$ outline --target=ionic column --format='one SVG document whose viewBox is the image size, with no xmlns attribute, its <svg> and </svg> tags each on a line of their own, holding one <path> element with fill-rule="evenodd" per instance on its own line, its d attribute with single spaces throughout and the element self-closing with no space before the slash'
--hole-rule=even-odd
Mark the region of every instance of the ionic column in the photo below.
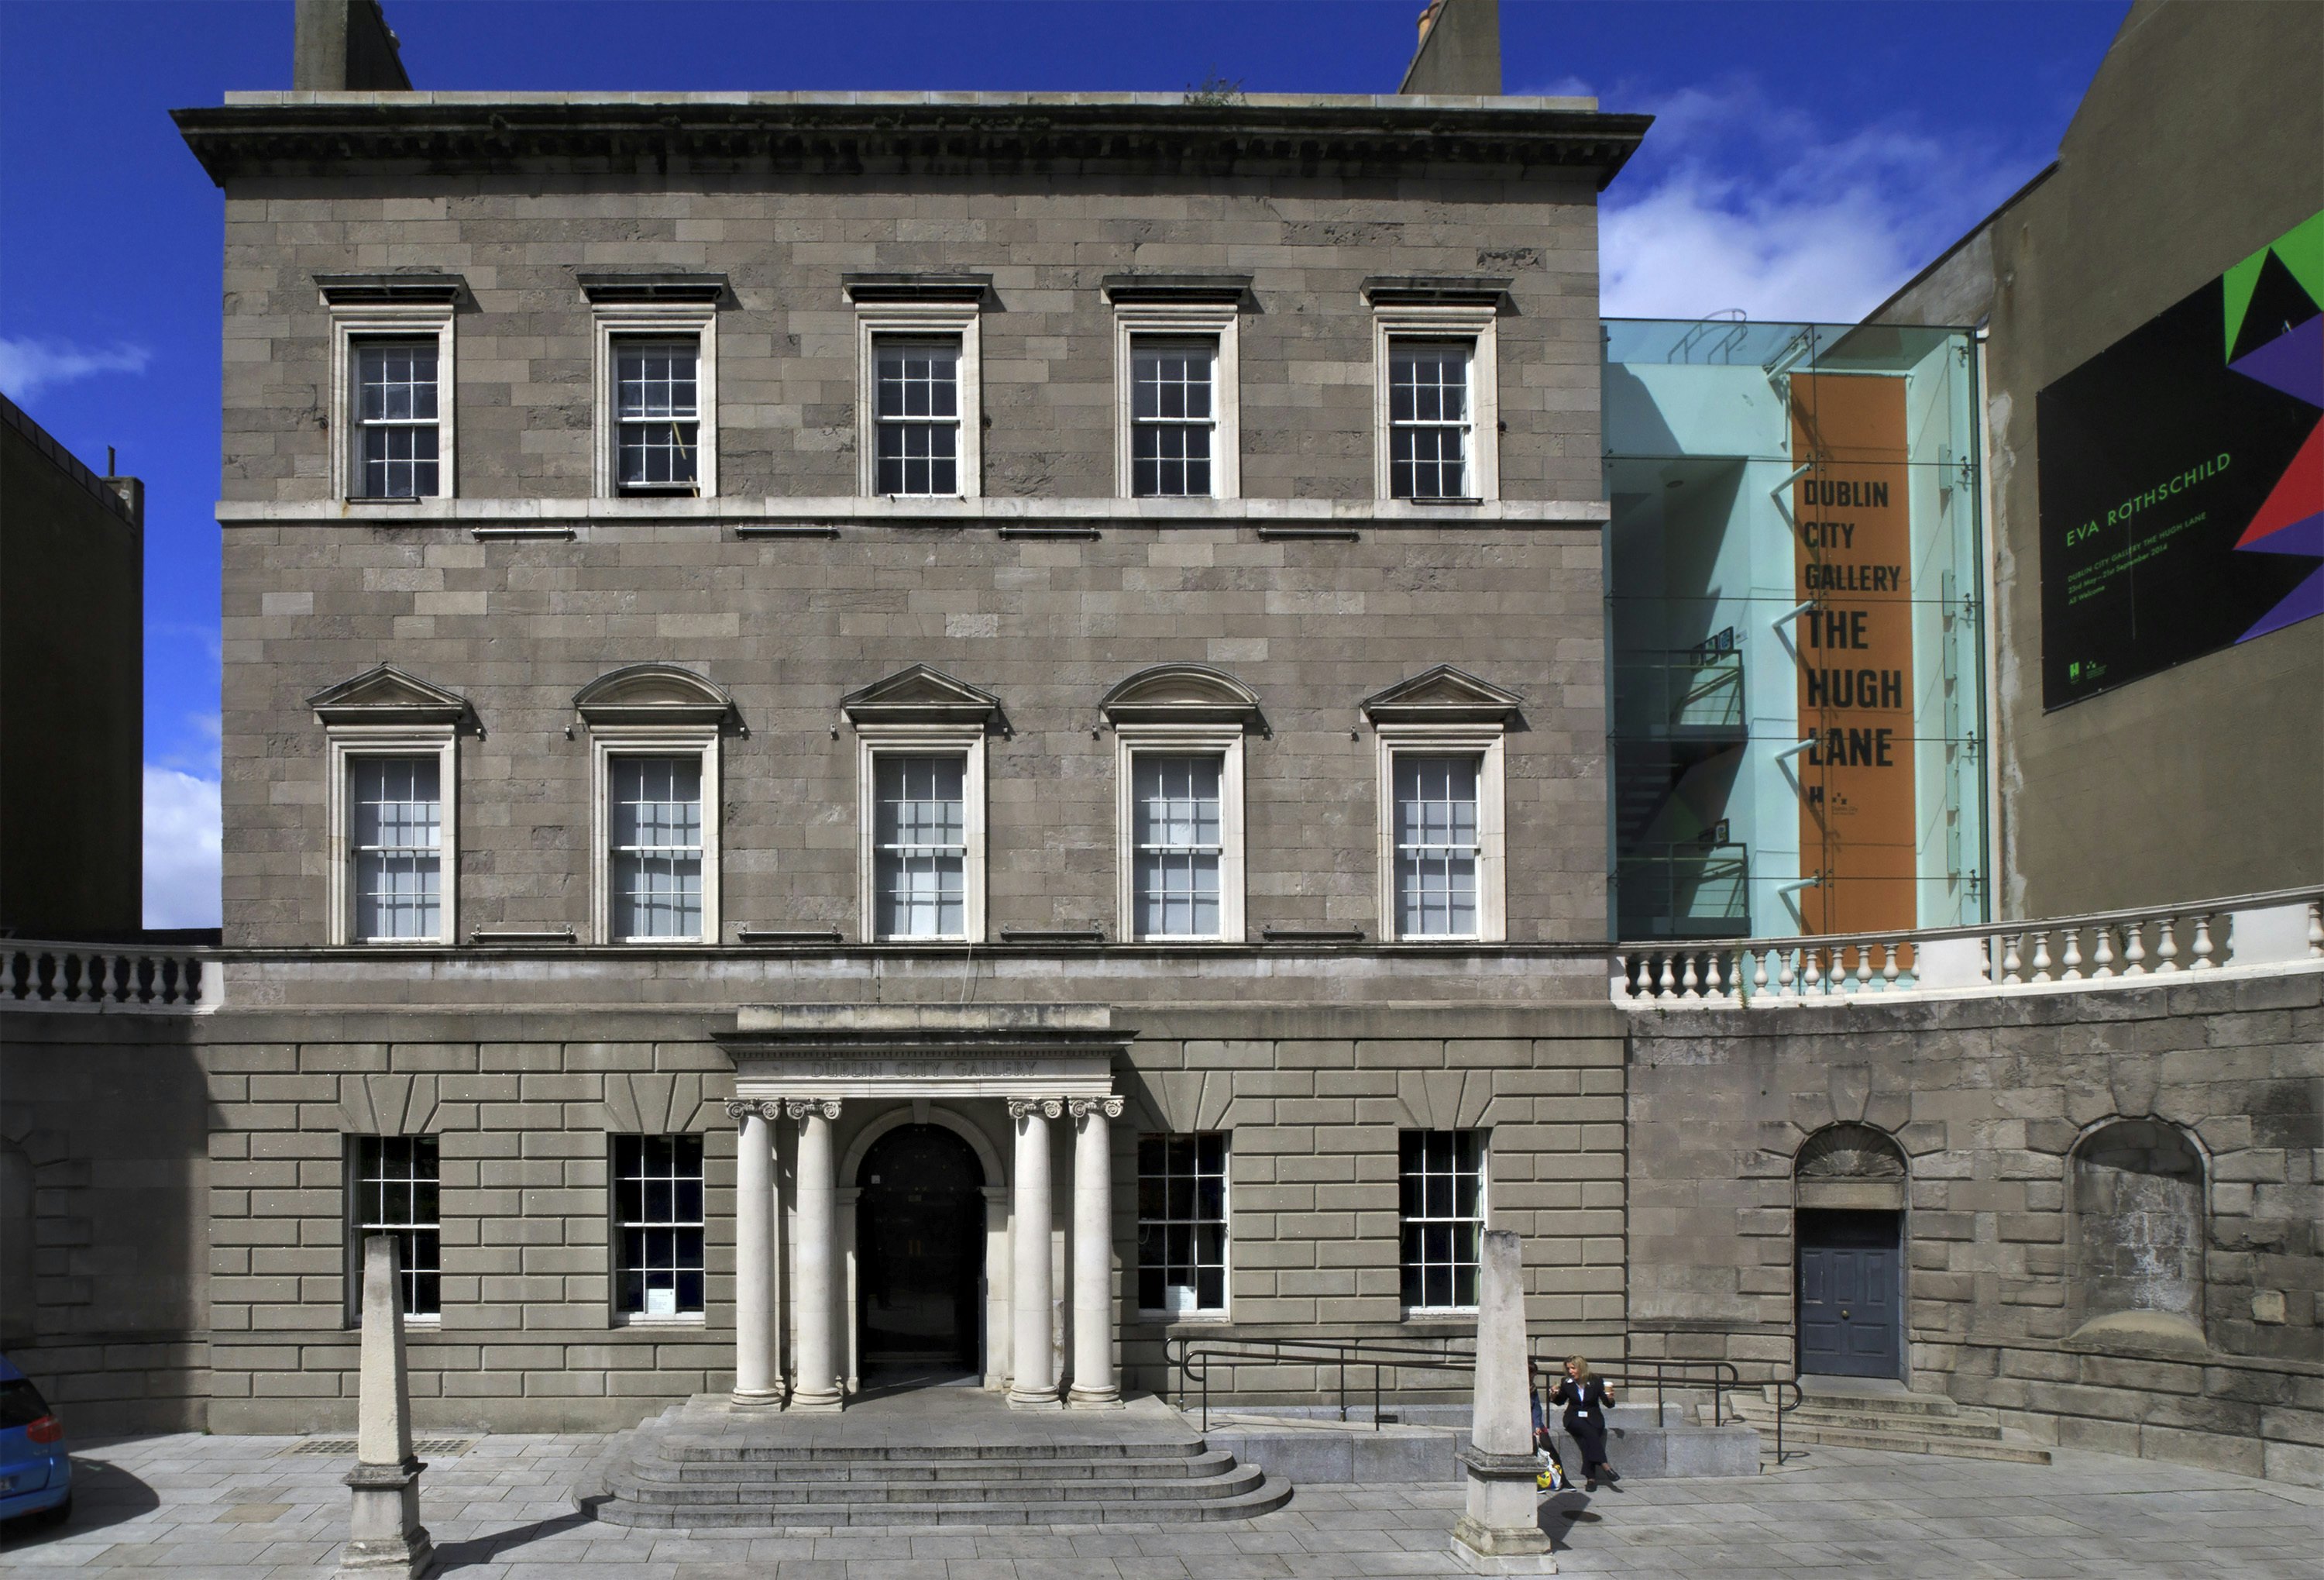
<svg viewBox="0 0 2324 1580">
<path fill-rule="evenodd" d="M 798 1337 L 795 1376 L 790 1402 L 794 1409 L 825 1411 L 840 1409 L 844 1400 L 835 1365 L 835 1188 L 832 1127 L 842 1107 L 836 1099 L 788 1099 L 784 1109 L 799 1127 L 797 1160 L 798 1215 L 796 1303 Z"/>
<path fill-rule="evenodd" d="M 778 1352 L 775 1196 L 772 1122 L 780 1109 L 775 1102 L 730 1101 L 724 1105 L 729 1117 L 739 1122 L 735 1206 L 735 1376 L 731 1399 L 735 1405 L 759 1406 L 778 1404 L 783 1397 Z"/>
<path fill-rule="evenodd" d="M 1111 1270 L 1111 1161 L 1109 1120 L 1120 1114 L 1123 1104 L 1119 1096 L 1072 1100 L 1068 1106 L 1076 1124 L 1073 1248 L 1073 1379 L 1067 1400 L 1076 1408 L 1121 1408 L 1113 1353 L 1114 1324 Z"/>
<path fill-rule="evenodd" d="M 1064 1112 L 1061 1099 L 1010 1099 L 1008 1108 L 1016 1127 L 1012 1266 L 1013 1379 L 1008 1400 L 1012 1408 L 1059 1409 L 1052 1343 L 1051 1220 L 1052 1207 L 1049 1123 Z"/>
</svg>

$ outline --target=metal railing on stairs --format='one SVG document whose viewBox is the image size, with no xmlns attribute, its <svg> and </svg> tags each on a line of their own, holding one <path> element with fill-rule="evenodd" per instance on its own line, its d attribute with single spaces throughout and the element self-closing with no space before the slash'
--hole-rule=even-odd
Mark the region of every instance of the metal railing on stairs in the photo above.
<svg viewBox="0 0 2324 1580">
<path fill-rule="evenodd" d="M 1433 1344 L 1419 1340 L 1213 1338 L 1199 1336 L 1174 1336 L 1166 1343 L 1166 1361 L 1176 1373 L 1178 1408 L 1185 1410 L 1191 1385 L 1199 1400 L 1202 1430 L 1208 1431 L 1212 1366 L 1220 1363 L 1329 1368 L 1335 1373 L 1338 1420 L 1348 1420 L 1350 1367 L 1357 1368 L 1359 1390 L 1369 1372 L 1374 1430 L 1382 1426 L 1383 1373 L 1388 1371 L 1417 1371 L 1474 1375 L 1474 1351 L 1457 1349 L 1456 1344 L 1474 1342 L 1462 1336 L 1447 1337 Z"/>
</svg>

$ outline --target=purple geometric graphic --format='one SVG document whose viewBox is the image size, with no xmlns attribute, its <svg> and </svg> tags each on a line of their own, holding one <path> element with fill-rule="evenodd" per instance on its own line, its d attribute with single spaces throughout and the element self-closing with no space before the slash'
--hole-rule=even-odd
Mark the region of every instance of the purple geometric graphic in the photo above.
<svg viewBox="0 0 2324 1580">
<path fill-rule="evenodd" d="M 2235 371 L 2315 406 L 2324 407 L 2324 315 L 2311 319 L 2228 365 Z"/>
<path fill-rule="evenodd" d="M 2324 565 L 2316 570 L 2236 641 L 2244 642 L 2310 618 L 2324 616 Z"/>
</svg>

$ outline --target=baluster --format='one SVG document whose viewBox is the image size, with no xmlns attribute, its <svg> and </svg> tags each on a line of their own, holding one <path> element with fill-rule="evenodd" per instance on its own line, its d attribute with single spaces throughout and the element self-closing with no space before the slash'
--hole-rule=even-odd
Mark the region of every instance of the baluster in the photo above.
<svg viewBox="0 0 2324 1580">
<path fill-rule="evenodd" d="M 1675 974 L 1671 953 L 1661 954 L 1661 969 L 1656 997 L 1658 1001 L 1674 1000 L 1677 996 Z"/>
<path fill-rule="evenodd" d="M 2032 981 L 2037 983 L 2050 983 L 2052 962 L 2050 953 L 2050 933 L 2046 929 L 2034 931 L 2035 947 L 2032 966 Z"/>
<path fill-rule="evenodd" d="M 1978 938 L 1978 972 L 1980 981 L 1989 984 L 1995 981 L 1993 947 L 1995 939 L 1990 934 Z"/>
<path fill-rule="evenodd" d="M 2158 919 L 2159 940 L 2156 953 L 2160 963 L 2155 969 L 2157 975 L 2176 973 L 2180 968 L 2177 964 L 2178 948 L 2175 938 L 2176 916 L 2166 914 Z"/>
<path fill-rule="evenodd" d="M 2006 935 L 2005 951 L 2002 963 L 2004 985 L 2019 984 L 2022 981 L 2021 973 L 2023 966 L 2020 951 L 2024 934 L 2017 932 L 2012 932 Z"/>
<path fill-rule="evenodd" d="M 1766 966 L 1766 949 L 1750 951 L 1755 963 L 1752 979 L 1752 988 L 1755 994 L 1765 993 L 1769 985 L 1769 977 Z"/>
<path fill-rule="evenodd" d="M 44 952 L 36 957 L 35 966 L 36 984 L 35 997 L 44 1003 L 56 997 L 57 958 L 53 954 Z"/>
<path fill-rule="evenodd" d="M 2115 957 L 2113 941 L 2115 929 L 2110 925 L 2102 925 L 2097 929 L 2094 959 L 2095 965 L 2091 975 L 2094 979 L 2110 978 L 2116 975 L 2113 964 Z"/>
<path fill-rule="evenodd" d="M 2196 917 L 2197 931 L 2192 951 L 2195 957 L 2190 969 L 2197 971 L 2214 967 L 2217 964 L 2211 957 L 2214 952 L 2209 932 L 2212 917 L 2207 913 Z"/>
<path fill-rule="evenodd" d="M 153 1001 L 156 969 L 153 958 L 148 956 L 140 957 L 137 963 L 133 994 L 134 1001 L 140 1003 L 150 1003 Z"/>
<path fill-rule="evenodd" d="M 1883 965 L 1881 974 L 1884 992 L 1895 992 L 1899 973 L 1897 958 L 1899 945 L 1894 938 L 1883 942 Z"/>
<path fill-rule="evenodd" d="M 67 953 L 62 959 L 62 997 L 68 1002 L 78 1002 L 82 999 L 86 966 L 84 957 L 77 953 Z"/>
<path fill-rule="evenodd" d="M 2146 922 L 2143 919 L 2127 925 L 2124 929 L 2126 966 L 2122 975 L 2126 977 L 2144 975 L 2146 972 L 2144 962 L 2146 958 L 2144 938 Z"/>
<path fill-rule="evenodd" d="M 1802 950 L 1803 966 L 1801 984 L 1802 996 L 1818 996 L 1821 993 L 1821 975 L 1818 950 L 1811 947 L 1803 947 Z"/>
<path fill-rule="evenodd" d="M 1779 998 L 1794 998 L 1796 981 L 1794 949 L 1788 945 L 1783 947 L 1779 958 L 1777 980 Z"/>
<path fill-rule="evenodd" d="M 2061 976 L 2061 981 L 2076 981 L 2083 978 L 2080 967 L 2083 958 L 2080 947 L 2081 928 L 2078 925 L 2064 929 L 2065 939 L 2061 964 L 2064 968 Z"/>
<path fill-rule="evenodd" d="M 173 956 L 165 956 L 161 963 L 164 988 L 162 998 L 163 1003 L 176 1003 L 183 1001 L 180 990 L 182 971 L 180 960 Z"/>
<path fill-rule="evenodd" d="M 207 965 L 200 957 L 188 957 L 184 963 L 185 985 L 183 998 L 189 1005 L 198 1005 L 202 1002 L 206 989 L 209 986 Z"/>
<path fill-rule="evenodd" d="M 1723 1000 L 1725 995 L 1721 990 L 1721 966 L 1724 951 L 1715 947 L 1706 952 L 1704 997 L 1708 1000 Z"/>
<path fill-rule="evenodd" d="M 1682 989 L 1679 997 L 1683 1001 L 1700 1000 L 1703 995 L 1699 992 L 1695 952 L 1690 949 L 1683 952 L 1683 968 L 1681 980 Z"/>
<path fill-rule="evenodd" d="M 1872 976 L 1871 965 L 1871 941 L 1860 939 L 1855 946 L 1857 956 L 1855 975 L 1856 990 L 1859 993 L 1868 993 Z"/>
<path fill-rule="evenodd" d="M 8 955 L 5 979 L 6 995 L 13 1000 L 20 1001 L 28 996 L 31 978 L 31 963 L 28 956 L 22 951 L 11 950 Z"/>
<path fill-rule="evenodd" d="M 2308 951 L 2310 957 L 2324 957 L 2324 901 L 2311 900 L 2307 906 L 2307 933 Z"/>
<path fill-rule="evenodd" d="M 1612 955 L 1612 971 L 1609 981 L 1610 994 L 1617 1003 L 1634 996 L 1629 977 L 1630 964 L 1628 956 L 1616 950 Z"/>
</svg>

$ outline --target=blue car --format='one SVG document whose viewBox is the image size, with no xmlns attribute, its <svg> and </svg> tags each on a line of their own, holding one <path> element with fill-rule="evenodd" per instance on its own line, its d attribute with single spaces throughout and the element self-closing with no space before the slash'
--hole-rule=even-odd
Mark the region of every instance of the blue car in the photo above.
<svg viewBox="0 0 2324 1580">
<path fill-rule="evenodd" d="M 0 1521 L 37 1515 L 60 1523 L 69 1516 L 71 1505 L 71 1467 L 62 1423 L 49 1407 L 33 1383 L 4 1357 L 0 1357 Z"/>
</svg>

